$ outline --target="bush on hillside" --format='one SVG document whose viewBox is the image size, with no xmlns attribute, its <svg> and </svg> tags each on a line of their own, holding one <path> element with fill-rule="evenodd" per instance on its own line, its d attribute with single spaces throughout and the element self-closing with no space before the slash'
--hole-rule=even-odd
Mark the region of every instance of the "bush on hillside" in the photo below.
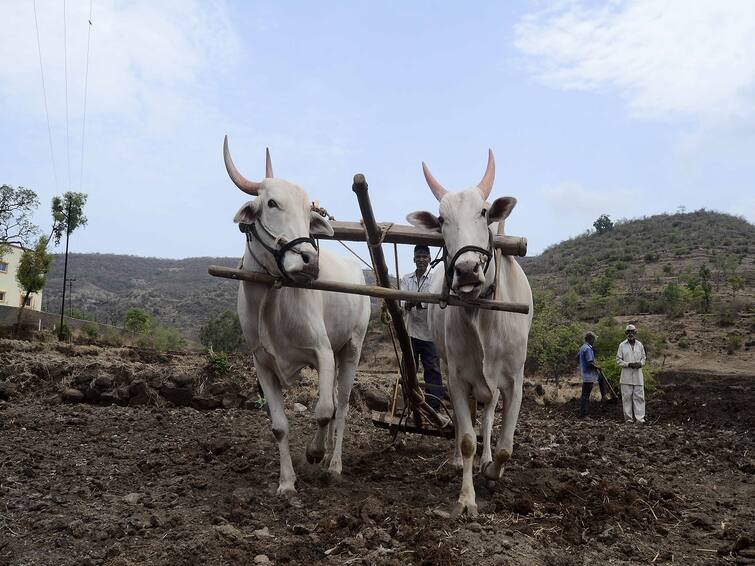
<svg viewBox="0 0 755 566">
<path fill-rule="evenodd" d="M 152 323 L 152 319 L 151 315 L 142 309 L 136 308 L 131 308 L 126 313 L 124 320 L 124 325 L 127 330 L 139 334 L 146 334 L 150 329 Z"/>
<path fill-rule="evenodd" d="M 243 335 L 238 315 L 230 310 L 226 310 L 216 317 L 208 321 L 200 330 L 200 342 L 205 346 L 217 352 L 234 352 L 239 350 L 243 343 Z"/>
</svg>

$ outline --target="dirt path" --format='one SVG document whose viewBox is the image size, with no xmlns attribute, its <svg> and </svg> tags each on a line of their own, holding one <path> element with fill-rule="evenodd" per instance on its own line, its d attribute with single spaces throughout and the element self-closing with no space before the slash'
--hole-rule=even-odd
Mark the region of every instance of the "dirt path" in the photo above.
<svg viewBox="0 0 755 566">
<path fill-rule="evenodd" d="M 49 383 L 38 396 L 28 384 L 24 394 L 0 403 L 0 564 L 160 564 L 249 564 L 263 557 L 280 564 L 617 564 L 670 562 L 695 564 L 755 562 L 755 464 L 751 426 L 755 396 L 751 378 L 730 379 L 724 383 L 696 376 L 696 387 L 681 387 L 679 375 L 663 386 L 668 393 L 650 401 L 648 427 L 622 425 L 616 404 L 593 411 L 595 420 L 577 421 L 575 404 L 548 407 L 525 400 L 513 459 L 499 484 L 476 483 L 481 516 L 453 521 L 445 514 L 458 494 L 460 479 L 448 465 L 449 441 L 415 436 L 401 436 L 396 444 L 369 422 L 367 412 L 352 411 L 344 451 L 344 478 L 336 485 L 317 467 L 297 461 L 299 500 L 293 504 L 275 498 L 278 468 L 277 452 L 264 411 L 237 409 L 199 411 L 191 408 L 65 405 L 49 397 Z M 314 428 L 311 412 L 291 413 L 293 452 L 300 456 Z M 726 398 L 736 398 L 741 412 L 726 411 Z M 710 411 L 706 405 L 713 394 L 722 398 Z M 361 373 L 361 382 L 377 379 Z"/>
</svg>

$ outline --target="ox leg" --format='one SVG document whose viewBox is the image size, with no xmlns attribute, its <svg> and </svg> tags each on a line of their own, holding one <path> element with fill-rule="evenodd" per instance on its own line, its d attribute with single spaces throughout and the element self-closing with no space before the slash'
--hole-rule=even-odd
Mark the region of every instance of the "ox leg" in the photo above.
<svg viewBox="0 0 755 566">
<path fill-rule="evenodd" d="M 503 399 L 503 419 L 501 433 L 496 446 L 494 460 L 482 470 L 484 475 L 487 479 L 497 480 L 501 477 L 505 462 L 509 460 L 513 452 L 513 438 L 520 410 L 522 397 L 522 389 L 524 368 L 522 367 L 515 373 L 513 378 L 506 379 L 504 385 L 500 388 Z"/>
<path fill-rule="evenodd" d="M 306 457 L 309 463 L 318 463 L 322 461 L 325 455 L 326 443 L 329 425 L 334 416 L 334 397 L 335 363 L 332 351 L 329 349 L 318 354 L 319 394 L 315 410 L 315 415 L 318 426 L 317 432 L 306 448 Z"/>
<path fill-rule="evenodd" d="M 457 517 L 466 511 L 472 517 L 477 516 L 477 508 L 473 483 L 473 463 L 476 450 L 476 438 L 468 400 L 471 392 L 466 384 L 460 383 L 450 374 L 449 379 L 449 387 L 453 406 L 456 417 L 457 437 L 462 460 L 462 489 L 458 500 L 452 510 L 452 516 Z"/>
<path fill-rule="evenodd" d="M 272 371 L 263 365 L 255 363 L 258 378 L 265 393 L 272 423 L 272 431 L 278 444 L 280 459 L 280 476 L 277 494 L 286 497 L 290 497 L 296 493 L 295 485 L 296 475 L 293 468 L 288 442 L 289 427 L 285 412 L 282 391 L 278 380 Z"/>
<path fill-rule="evenodd" d="M 484 408 L 482 415 L 482 422 L 481 424 L 483 440 L 483 446 L 482 455 L 480 461 L 480 470 L 483 471 L 492 460 L 491 442 L 492 430 L 494 421 L 495 411 L 500 394 L 499 390 L 495 389 L 493 393 L 492 399 Z"/>
<path fill-rule="evenodd" d="M 336 396 L 334 448 L 329 466 L 329 473 L 336 477 L 340 476 L 342 471 L 342 449 L 346 418 L 349 407 L 349 401 L 361 349 L 355 345 L 353 340 L 350 340 L 338 354 L 338 372 Z"/>
</svg>

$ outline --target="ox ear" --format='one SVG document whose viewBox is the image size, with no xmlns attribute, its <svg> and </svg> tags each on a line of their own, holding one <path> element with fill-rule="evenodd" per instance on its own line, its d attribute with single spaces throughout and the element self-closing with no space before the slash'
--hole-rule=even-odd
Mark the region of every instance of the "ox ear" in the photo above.
<svg viewBox="0 0 755 566">
<path fill-rule="evenodd" d="M 248 224 L 252 224 L 256 219 L 258 215 L 258 211 L 257 198 L 244 204 L 235 215 L 233 220 L 235 223 Z"/>
<path fill-rule="evenodd" d="M 510 214 L 517 203 L 516 197 L 500 197 L 493 202 L 487 213 L 487 220 L 488 224 L 505 220 Z"/>
<path fill-rule="evenodd" d="M 311 211 L 310 216 L 310 234 L 330 236 L 334 236 L 334 231 L 328 219 L 324 217 L 315 211 Z"/>
<path fill-rule="evenodd" d="M 415 211 L 406 216 L 407 221 L 415 227 L 437 232 L 441 232 L 441 226 L 438 217 L 427 211 Z"/>
</svg>

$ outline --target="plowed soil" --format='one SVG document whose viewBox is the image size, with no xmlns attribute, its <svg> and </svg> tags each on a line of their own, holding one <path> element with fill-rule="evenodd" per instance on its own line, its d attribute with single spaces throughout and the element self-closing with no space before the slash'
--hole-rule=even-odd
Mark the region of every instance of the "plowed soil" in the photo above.
<svg viewBox="0 0 755 566">
<path fill-rule="evenodd" d="M 162 565 L 279 563 L 284 564 L 518 564 L 755 563 L 755 446 L 752 429 L 755 406 L 755 377 L 705 375 L 664 377 L 661 392 L 648 402 L 648 425 L 627 426 L 621 422 L 619 404 L 593 405 L 591 420 L 576 420 L 576 402 L 553 406 L 537 401 L 534 388 L 527 388 L 512 459 L 498 484 L 475 479 L 480 516 L 453 520 L 447 514 L 459 493 L 460 477 L 449 465 L 451 441 L 423 436 L 391 436 L 371 424 L 367 407 L 356 401 L 351 410 L 344 450 L 344 475 L 333 483 L 319 466 L 306 464 L 302 455 L 315 427 L 311 410 L 293 411 L 294 400 L 312 408 L 315 391 L 312 375 L 287 398 L 299 497 L 291 501 L 277 499 L 278 454 L 265 412 L 244 401 L 244 392 L 254 390 L 247 363 L 238 362 L 232 370 L 243 383 L 234 389 L 235 402 L 210 410 L 176 406 L 158 397 L 137 406 L 111 405 L 118 397 L 86 398 L 75 404 L 62 402 L 61 392 L 86 370 L 97 376 L 149 373 L 167 376 L 194 372 L 193 387 L 210 379 L 202 355 L 151 357 L 101 348 L 30 348 L 27 343 L 3 341 L 0 356 L 0 442 L 0 564 L 113 565 L 149 564 Z M 360 388 L 388 389 L 391 376 L 360 371 Z"/>
</svg>

